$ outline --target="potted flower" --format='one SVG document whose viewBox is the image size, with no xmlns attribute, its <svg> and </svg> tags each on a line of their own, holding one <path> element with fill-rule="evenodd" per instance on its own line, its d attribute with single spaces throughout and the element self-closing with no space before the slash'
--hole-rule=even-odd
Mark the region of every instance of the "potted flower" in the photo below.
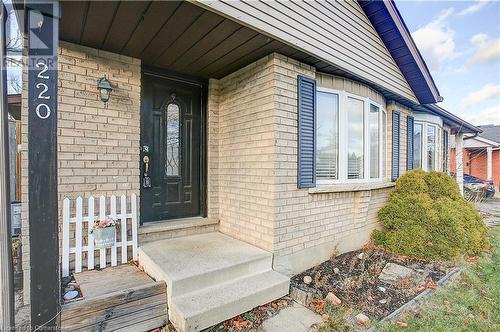
<svg viewBox="0 0 500 332">
<path fill-rule="evenodd" d="M 100 249 L 114 246 L 116 241 L 116 221 L 110 218 L 106 218 L 95 222 L 93 228 L 91 232 L 93 234 L 95 247 Z"/>
</svg>

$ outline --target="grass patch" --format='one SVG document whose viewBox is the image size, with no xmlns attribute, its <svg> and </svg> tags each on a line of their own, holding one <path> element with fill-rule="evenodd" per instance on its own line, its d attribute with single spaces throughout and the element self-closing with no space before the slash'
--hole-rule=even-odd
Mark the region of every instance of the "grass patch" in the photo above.
<svg viewBox="0 0 500 332">
<path fill-rule="evenodd" d="M 499 271 L 500 261 L 500 227 L 495 227 L 489 231 L 491 247 L 490 251 L 479 258 L 469 263 L 467 268 L 457 280 L 451 285 L 438 290 L 419 307 L 417 312 L 402 315 L 398 320 L 408 324 L 404 330 L 411 331 L 500 331 L 500 275 Z M 400 331 L 403 329 L 395 324 L 386 324 L 379 327 L 380 331 Z"/>
<path fill-rule="evenodd" d="M 318 330 L 318 332 L 330 332 L 334 331 L 345 332 L 349 332 L 354 331 L 352 324 L 349 324 L 349 312 L 346 308 L 340 307 L 336 307 L 327 303 L 324 308 L 323 319 L 324 317 L 324 322 Z"/>
</svg>

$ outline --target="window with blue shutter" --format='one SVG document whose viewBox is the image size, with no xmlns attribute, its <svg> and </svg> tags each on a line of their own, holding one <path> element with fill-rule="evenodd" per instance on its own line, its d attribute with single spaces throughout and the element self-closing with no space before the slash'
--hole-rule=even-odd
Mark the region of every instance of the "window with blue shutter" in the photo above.
<svg viewBox="0 0 500 332">
<path fill-rule="evenodd" d="M 310 188 L 315 187 L 316 179 L 315 141 L 316 113 L 316 80 L 303 76 L 298 76 L 298 164 L 298 188 Z"/>
<path fill-rule="evenodd" d="M 400 112 L 393 112 L 392 117 L 392 178 L 391 176 L 392 181 L 396 181 L 399 176 L 400 148 Z"/>
<path fill-rule="evenodd" d="M 408 115 L 407 120 L 407 170 L 412 170 L 414 167 L 413 163 L 414 157 L 414 118 Z"/>
</svg>

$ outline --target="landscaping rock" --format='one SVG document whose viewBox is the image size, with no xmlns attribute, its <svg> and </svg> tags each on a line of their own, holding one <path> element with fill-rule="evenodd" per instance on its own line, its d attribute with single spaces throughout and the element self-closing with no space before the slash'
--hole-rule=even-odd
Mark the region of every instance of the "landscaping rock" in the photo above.
<svg viewBox="0 0 500 332">
<path fill-rule="evenodd" d="M 339 272 L 340 272 L 338 268 L 334 268 L 333 271 L 335 274 L 339 274 Z"/>
<path fill-rule="evenodd" d="M 389 284 L 393 284 L 402 278 L 407 278 L 413 280 L 417 278 L 417 273 L 413 270 L 404 266 L 393 263 L 387 263 L 384 267 L 382 271 L 379 276 L 379 280 Z"/>
<path fill-rule="evenodd" d="M 310 284 L 312 281 L 312 277 L 310 276 L 304 276 L 303 280 L 305 284 Z"/>
<path fill-rule="evenodd" d="M 325 300 L 335 305 L 335 306 L 339 306 L 340 305 L 342 301 L 334 294 L 330 292 L 329 292 L 326 297 Z"/>
<path fill-rule="evenodd" d="M 297 287 L 292 286 L 290 289 L 290 297 L 297 302 L 305 306 L 307 306 L 310 301 L 315 298 L 320 298 L 320 296 L 319 292 L 315 289 L 311 288 L 307 290 L 304 290 Z"/>
<path fill-rule="evenodd" d="M 382 304 L 386 304 L 387 302 L 387 300 L 386 299 L 383 299 L 379 300 L 379 303 Z"/>
<path fill-rule="evenodd" d="M 381 286 L 380 287 L 379 285 L 378 290 L 384 293 L 386 292 L 386 288 Z"/>
<path fill-rule="evenodd" d="M 363 259 L 365 254 L 362 252 L 356 257 L 361 260 L 362 259 Z"/>
<path fill-rule="evenodd" d="M 79 294 L 78 291 L 72 290 L 73 291 L 66 292 L 64 295 L 64 299 L 66 300 L 70 300 L 76 298 L 78 295 Z"/>
<path fill-rule="evenodd" d="M 65 287 L 71 282 L 71 277 L 69 276 L 65 276 L 67 277 L 63 277 L 61 280 L 61 282 L 64 288 Z"/>
<path fill-rule="evenodd" d="M 370 320 L 367 316 L 362 313 L 359 313 L 359 314 L 355 316 L 356 322 L 357 324 L 362 325 L 366 325 Z"/>
<path fill-rule="evenodd" d="M 64 292 L 67 293 L 67 292 L 75 290 L 75 287 L 73 286 L 68 286 L 64 288 Z"/>
</svg>

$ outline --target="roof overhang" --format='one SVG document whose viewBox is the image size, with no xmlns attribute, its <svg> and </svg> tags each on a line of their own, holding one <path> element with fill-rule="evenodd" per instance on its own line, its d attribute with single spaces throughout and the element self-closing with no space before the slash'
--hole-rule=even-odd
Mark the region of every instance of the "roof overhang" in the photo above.
<svg viewBox="0 0 500 332">
<path fill-rule="evenodd" d="M 420 106 L 415 109 L 426 112 L 434 114 L 440 116 L 443 120 L 444 124 L 450 127 L 453 133 L 468 133 L 477 134 L 482 132 L 482 130 L 448 111 L 437 105 L 423 105 L 425 106 Z"/>
<path fill-rule="evenodd" d="M 496 142 L 485 138 L 484 137 L 472 135 L 471 137 L 469 134 L 470 139 L 473 140 L 480 142 L 484 144 L 484 147 L 490 146 L 496 148 L 500 147 L 500 142 Z"/>
<path fill-rule="evenodd" d="M 407 81 L 421 104 L 431 104 L 443 101 L 441 96 L 424 60 L 415 44 L 413 39 L 396 6 L 392 0 L 377 1 L 365 0 L 357 0 L 376 30 Z"/>
</svg>

